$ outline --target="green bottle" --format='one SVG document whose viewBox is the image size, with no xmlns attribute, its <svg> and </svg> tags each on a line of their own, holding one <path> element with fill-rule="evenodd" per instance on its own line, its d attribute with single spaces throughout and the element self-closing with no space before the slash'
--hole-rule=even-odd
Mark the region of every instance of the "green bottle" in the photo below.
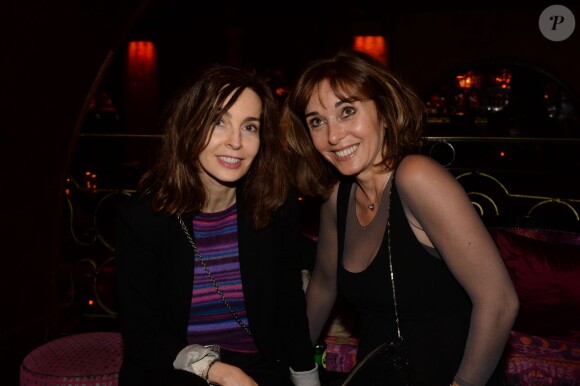
<svg viewBox="0 0 580 386">
<path fill-rule="evenodd" d="M 314 359 L 317 364 L 322 368 L 326 368 L 326 352 L 327 346 L 325 342 L 323 341 L 317 341 L 315 345 L 314 346 Z"/>
</svg>

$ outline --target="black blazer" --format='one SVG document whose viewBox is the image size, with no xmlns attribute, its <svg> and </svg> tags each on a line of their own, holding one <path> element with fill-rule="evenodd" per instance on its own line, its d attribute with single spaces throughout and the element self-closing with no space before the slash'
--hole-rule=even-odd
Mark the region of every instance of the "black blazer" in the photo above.
<svg viewBox="0 0 580 386">
<path fill-rule="evenodd" d="M 179 351 L 187 345 L 186 334 L 189 316 L 193 283 L 194 257 L 193 251 L 176 217 L 151 212 L 151 198 L 139 199 L 134 197 L 120 206 L 118 213 L 118 241 L 116 253 L 116 270 L 120 328 L 125 346 L 125 355 L 120 375 L 120 384 L 125 385 L 164 384 L 168 372 L 173 370 L 173 362 Z M 290 366 L 298 372 L 314 368 L 313 352 L 309 336 L 306 307 L 301 278 L 301 258 L 299 246 L 299 211 L 297 198 L 293 195 L 282 208 L 275 212 L 268 227 L 257 231 L 251 226 L 242 196 L 237 193 L 238 237 L 241 275 L 248 320 L 258 350 L 269 360 L 281 366 Z M 191 233 L 192 215 L 182 216 Z"/>
</svg>

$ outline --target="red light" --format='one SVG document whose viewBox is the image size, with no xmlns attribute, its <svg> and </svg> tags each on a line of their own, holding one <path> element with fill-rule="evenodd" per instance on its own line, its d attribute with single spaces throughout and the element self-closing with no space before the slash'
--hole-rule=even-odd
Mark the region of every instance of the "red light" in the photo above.
<svg viewBox="0 0 580 386">
<path fill-rule="evenodd" d="M 130 66 L 140 67 L 139 70 L 144 70 L 146 71 L 150 69 L 150 67 L 155 65 L 156 57 L 156 51 L 155 46 L 153 42 L 147 41 L 130 41 L 129 44 L 129 56 Z"/>
<path fill-rule="evenodd" d="M 353 47 L 355 50 L 366 53 L 372 56 L 383 64 L 388 65 L 388 49 L 386 39 L 382 36 L 355 36 L 354 38 Z"/>
</svg>

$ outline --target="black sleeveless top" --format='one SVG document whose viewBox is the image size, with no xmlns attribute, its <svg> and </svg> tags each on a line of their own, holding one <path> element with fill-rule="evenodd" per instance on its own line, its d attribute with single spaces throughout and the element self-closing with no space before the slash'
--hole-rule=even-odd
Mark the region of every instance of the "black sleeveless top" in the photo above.
<svg viewBox="0 0 580 386">
<path fill-rule="evenodd" d="M 417 240 L 405 215 L 393 177 L 390 198 L 390 229 L 391 251 L 397 303 L 401 332 L 412 363 L 427 386 L 447 386 L 451 383 L 463 356 L 469 327 L 471 311 L 471 301 L 442 260 L 433 256 Z M 340 184 L 337 200 L 337 222 L 339 247 L 338 270 L 338 286 L 343 298 L 356 309 L 360 323 L 358 356 L 359 360 L 383 342 L 393 340 L 396 334 L 393 297 L 388 262 L 388 241 L 386 229 L 379 251 L 367 268 L 363 272 L 352 273 L 342 267 L 346 222 L 359 220 L 347 216 L 352 182 L 344 181 Z"/>
</svg>

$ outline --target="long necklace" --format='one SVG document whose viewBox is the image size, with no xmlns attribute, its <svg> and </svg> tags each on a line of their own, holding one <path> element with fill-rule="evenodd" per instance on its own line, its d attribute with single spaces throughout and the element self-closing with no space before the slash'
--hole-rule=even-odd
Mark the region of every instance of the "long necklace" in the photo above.
<svg viewBox="0 0 580 386">
<path fill-rule="evenodd" d="M 366 206 L 369 210 L 374 211 L 375 207 L 375 202 L 372 201 L 360 184 L 357 184 L 369 203 Z M 380 191 L 378 191 L 376 196 L 375 201 L 379 198 L 380 198 L 391 177 L 392 173 L 391 171 L 391 173 L 387 178 L 383 186 Z"/>
</svg>

